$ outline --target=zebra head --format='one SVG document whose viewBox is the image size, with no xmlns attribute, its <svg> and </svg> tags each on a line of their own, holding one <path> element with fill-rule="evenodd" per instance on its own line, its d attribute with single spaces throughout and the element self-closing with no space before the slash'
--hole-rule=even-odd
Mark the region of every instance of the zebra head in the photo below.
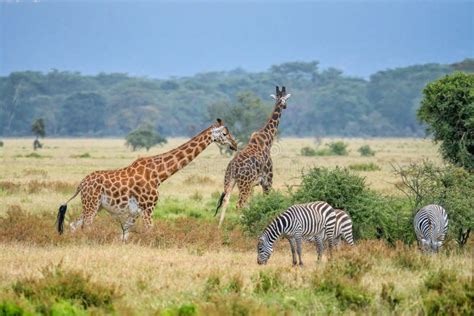
<svg viewBox="0 0 474 316">
<path fill-rule="evenodd" d="M 271 255 L 271 254 L 273 250 L 272 246 L 269 242 L 267 238 L 264 237 L 266 236 L 263 236 L 259 238 L 259 239 L 257 247 L 258 256 L 257 257 L 257 262 L 259 265 L 266 264 Z"/>
<path fill-rule="evenodd" d="M 421 241 L 421 247 L 423 251 L 428 252 L 437 253 L 442 245 L 442 241 L 434 240 L 430 240 L 422 238 Z"/>
</svg>

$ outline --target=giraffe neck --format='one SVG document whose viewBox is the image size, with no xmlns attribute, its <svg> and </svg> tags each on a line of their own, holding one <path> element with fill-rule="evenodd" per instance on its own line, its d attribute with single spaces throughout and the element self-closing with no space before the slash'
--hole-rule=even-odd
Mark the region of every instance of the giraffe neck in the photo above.
<svg viewBox="0 0 474 316">
<path fill-rule="evenodd" d="M 153 157 L 153 159 L 157 165 L 159 172 L 158 176 L 161 183 L 178 171 L 187 165 L 212 143 L 211 130 L 211 126 L 195 136 L 185 143 L 170 151 Z"/>
<path fill-rule="evenodd" d="M 277 132 L 282 112 L 282 106 L 279 101 L 275 106 L 270 118 L 264 126 L 258 131 L 258 135 L 261 142 L 263 142 L 264 147 L 268 149 L 271 148 L 272 144 Z"/>
</svg>

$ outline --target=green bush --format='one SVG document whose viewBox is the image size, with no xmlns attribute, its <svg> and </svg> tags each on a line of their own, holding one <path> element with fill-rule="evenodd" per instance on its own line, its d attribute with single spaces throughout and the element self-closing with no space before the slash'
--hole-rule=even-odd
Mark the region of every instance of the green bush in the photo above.
<svg viewBox="0 0 474 316">
<path fill-rule="evenodd" d="M 300 152 L 302 156 L 306 156 L 310 157 L 312 156 L 316 156 L 317 154 L 316 150 L 310 147 L 306 147 L 308 146 L 301 148 L 301 150 Z"/>
<path fill-rule="evenodd" d="M 429 273 L 425 280 L 423 290 L 422 288 L 423 306 L 426 315 L 472 315 L 472 311 L 474 310 L 474 286 L 471 279 L 468 277 L 459 277 L 455 270 L 440 269 L 439 271 Z"/>
<path fill-rule="evenodd" d="M 4 142 L 2 141 L 0 141 L 0 147 L 3 147 L 4 146 Z"/>
<path fill-rule="evenodd" d="M 362 145 L 358 150 L 361 156 L 367 157 L 369 156 L 373 156 L 375 155 L 375 151 L 372 150 L 369 145 Z"/>
<path fill-rule="evenodd" d="M 366 163 L 352 164 L 348 166 L 348 169 L 356 171 L 378 171 L 382 169 L 377 165 L 371 162 L 372 163 Z"/>
<path fill-rule="evenodd" d="M 50 308 L 54 302 L 65 301 L 72 303 L 76 303 L 86 309 L 92 307 L 102 308 L 108 311 L 113 311 L 113 300 L 119 296 L 116 289 L 94 282 L 90 281 L 90 277 L 80 272 L 63 270 L 61 266 L 43 269 L 43 278 L 29 278 L 17 281 L 12 288 L 15 293 L 24 297 L 39 306 Z"/>
<path fill-rule="evenodd" d="M 335 208 L 346 210 L 352 216 L 354 234 L 355 238 L 384 238 L 392 242 L 398 239 L 410 242 L 415 238 L 411 226 L 411 207 L 406 199 L 387 197 L 369 189 L 365 182 L 365 178 L 351 172 L 347 169 L 336 167 L 335 169 L 321 168 L 313 168 L 302 176 L 302 181 L 297 191 L 292 194 L 293 203 L 305 203 L 317 201 L 325 201 Z"/>
<path fill-rule="evenodd" d="M 259 294 L 266 293 L 273 293 L 277 291 L 283 287 L 283 282 L 280 275 L 279 271 L 260 271 L 258 275 L 255 280 L 255 287 L 254 291 Z"/>
<path fill-rule="evenodd" d="M 448 238 L 455 239 L 460 243 L 460 230 L 468 228 L 474 228 L 474 174 L 467 171 L 461 168 L 452 166 L 437 166 L 428 161 L 423 161 L 422 163 L 414 164 L 404 167 L 400 167 L 394 166 L 395 173 L 401 177 L 402 183 L 397 187 L 406 194 L 413 205 L 413 213 L 423 206 L 430 204 L 438 204 L 442 206 L 446 209 L 449 221 Z"/>
<path fill-rule="evenodd" d="M 278 191 L 272 191 L 267 194 L 259 194 L 254 196 L 250 201 L 247 207 L 242 210 L 242 215 L 240 221 L 244 228 L 244 230 L 254 236 L 260 235 L 271 220 L 291 205 L 290 199 L 282 193 Z"/>
<path fill-rule="evenodd" d="M 9 301 L 0 301 L 0 316 L 24 316 L 31 315 L 31 313 L 27 311 L 21 306 L 15 302 Z"/>
<path fill-rule="evenodd" d="M 327 145 L 332 154 L 340 156 L 344 156 L 348 155 L 348 149 L 347 151 L 348 144 L 345 143 L 341 141 L 335 141 L 337 142 L 332 142 L 328 144 Z"/>
</svg>

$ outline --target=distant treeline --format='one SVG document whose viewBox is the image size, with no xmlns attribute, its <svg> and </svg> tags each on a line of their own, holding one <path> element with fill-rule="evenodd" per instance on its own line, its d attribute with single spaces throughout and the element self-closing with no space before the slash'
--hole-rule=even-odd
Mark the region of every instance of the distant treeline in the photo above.
<svg viewBox="0 0 474 316">
<path fill-rule="evenodd" d="M 414 136 L 423 135 L 423 127 L 417 122 L 415 114 L 425 85 L 429 82 L 457 70 L 472 71 L 474 59 L 469 59 L 453 65 L 430 64 L 418 65 L 377 72 L 367 80 L 346 76 L 339 70 L 332 68 L 320 70 L 317 62 L 291 62 L 272 66 L 268 71 L 253 73 L 238 69 L 232 71 L 203 73 L 190 77 L 175 78 L 167 80 L 158 80 L 117 73 L 88 76 L 75 72 L 53 70 L 47 74 L 29 71 L 12 73 L 8 76 L 0 78 L 0 136 L 18 136 L 31 135 L 31 124 L 37 118 L 44 118 L 48 136 L 122 136 L 145 123 L 150 123 L 165 136 L 189 135 L 210 124 L 214 114 L 212 110 L 218 104 L 235 103 L 240 92 L 252 92 L 270 107 L 272 102 L 268 95 L 274 92 L 274 85 L 285 85 L 292 96 L 283 115 L 281 131 L 284 135 L 311 136 L 339 135 L 344 136 Z"/>
</svg>

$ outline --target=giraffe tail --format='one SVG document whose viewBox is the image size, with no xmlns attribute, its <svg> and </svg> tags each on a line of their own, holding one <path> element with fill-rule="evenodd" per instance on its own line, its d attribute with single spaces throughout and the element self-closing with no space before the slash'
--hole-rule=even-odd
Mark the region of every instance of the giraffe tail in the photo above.
<svg viewBox="0 0 474 316">
<path fill-rule="evenodd" d="M 67 209 L 67 203 L 68 203 L 78 195 L 81 190 L 81 184 L 77 189 L 74 195 L 64 204 L 59 207 L 56 223 L 57 227 L 56 227 L 59 234 L 62 234 L 64 231 L 64 222 Z"/>
<path fill-rule="evenodd" d="M 218 203 L 214 216 L 216 216 L 223 203 L 225 196 L 226 195 L 225 192 L 223 192 L 220 197 Z"/>
</svg>

